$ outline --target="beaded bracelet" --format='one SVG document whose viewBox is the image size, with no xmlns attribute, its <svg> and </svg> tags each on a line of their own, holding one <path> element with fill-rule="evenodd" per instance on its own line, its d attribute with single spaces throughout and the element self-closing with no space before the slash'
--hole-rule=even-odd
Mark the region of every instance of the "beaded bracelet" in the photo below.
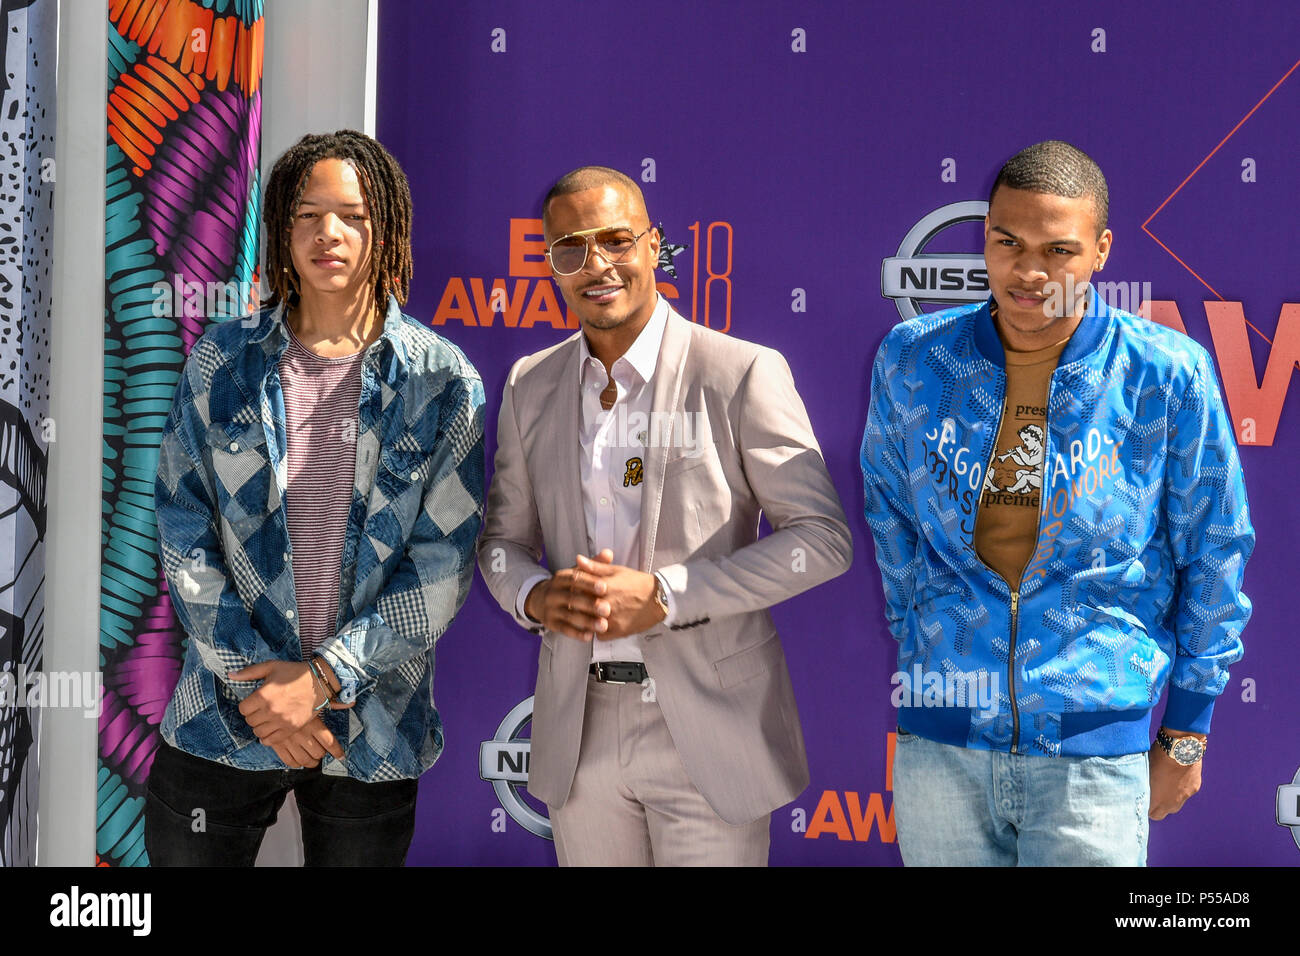
<svg viewBox="0 0 1300 956">
<path fill-rule="evenodd" d="M 322 703 L 313 709 L 313 713 L 318 714 L 328 707 L 333 699 L 328 686 L 324 680 L 318 666 L 313 659 L 308 661 L 309 669 L 321 687 L 325 697 Z"/>
</svg>

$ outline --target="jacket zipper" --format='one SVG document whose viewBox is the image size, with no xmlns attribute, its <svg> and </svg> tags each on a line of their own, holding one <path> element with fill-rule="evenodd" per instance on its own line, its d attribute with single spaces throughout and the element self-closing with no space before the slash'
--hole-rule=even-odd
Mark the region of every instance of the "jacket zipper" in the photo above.
<svg viewBox="0 0 1300 956">
<path fill-rule="evenodd" d="M 1009 697 L 1013 720 L 1013 732 L 1010 753 L 1016 754 L 1019 728 L 1019 719 L 1018 710 L 1015 700 L 1015 687 L 1014 672 L 1016 628 L 1018 601 L 1018 590 L 1011 590 L 1011 623 L 1009 639 L 1008 683 Z M 983 476 L 976 508 L 975 527 L 978 528 L 978 514 L 983 495 L 983 485 L 987 481 L 997 454 L 997 443 L 1005 417 L 1006 387 L 1004 382 L 1003 402 L 1001 407 L 992 445 Z M 991 575 L 1002 576 L 986 564 L 976 550 L 976 557 Z M 972 531 L 972 544 L 975 536 Z"/>
<path fill-rule="evenodd" d="M 1016 647 L 1020 590 L 1023 585 L 1024 572 L 1033 561 L 1038 549 L 1038 542 L 1041 535 L 1044 509 L 1049 499 L 1047 493 L 1048 463 L 1050 459 L 1050 427 L 1046 413 L 1050 406 L 1054 374 L 1050 377 L 1044 419 L 1044 437 L 1042 471 L 1042 480 L 1040 484 L 1040 507 L 1031 555 L 1023 567 L 1016 588 L 1011 591 L 1011 613 L 1009 647 L 1009 695 L 1013 720 L 1012 754 L 1017 754 L 1020 729 L 1019 714 L 1015 696 L 1015 673 Z"/>
<path fill-rule="evenodd" d="M 1010 588 L 1010 617 L 1008 663 L 1008 694 L 1013 720 L 1013 731 L 1009 753 L 1017 754 L 1020 729 L 1019 713 L 1016 701 L 1015 667 L 1020 587 L 1023 583 L 1024 570 L 1033 562 L 1042 528 L 1043 507 L 1047 500 L 1046 491 L 1050 445 L 1050 427 L 1045 414 L 1042 472 L 1043 481 L 1040 485 L 1040 507 L 1031 556 L 1022 569 L 1021 575 L 1014 590 Z M 1005 416 L 1006 390 L 1004 382 L 1003 402 L 994 436 L 993 445 L 981 483 L 980 493 L 976 509 L 976 528 L 978 524 L 979 503 L 983 495 L 983 484 L 996 456 L 998 439 Z M 1050 408 L 1050 400 L 1054 378 L 1050 376 L 1046 408 Z M 990 568 L 976 552 L 976 556 L 990 573 L 1002 577 L 999 573 Z"/>
<path fill-rule="evenodd" d="M 1010 591 L 1010 609 L 1011 613 L 1010 626 L 1008 675 L 1009 687 L 1009 697 L 1013 721 L 1013 731 L 1010 749 L 1010 753 L 1017 754 L 1020 728 L 1018 708 L 1015 696 L 1015 654 L 1018 618 L 1019 589 Z"/>
</svg>

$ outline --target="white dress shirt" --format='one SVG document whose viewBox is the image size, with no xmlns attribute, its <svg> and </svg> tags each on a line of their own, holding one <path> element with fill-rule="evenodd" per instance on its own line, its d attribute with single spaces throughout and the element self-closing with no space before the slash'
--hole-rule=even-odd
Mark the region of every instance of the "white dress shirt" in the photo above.
<svg viewBox="0 0 1300 956">
<path fill-rule="evenodd" d="M 653 402 L 654 380 L 661 343 L 669 312 L 668 302 L 660 295 L 654 313 L 626 353 L 613 363 L 611 377 L 599 360 L 591 354 L 585 335 L 580 336 L 579 382 L 581 392 L 579 425 L 580 469 L 589 558 L 606 548 L 613 551 L 615 564 L 637 568 L 640 562 L 640 523 L 645 449 L 648 437 L 643 424 L 637 432 L 631 426 L 650 421 Z M 608 640 L 594 640 L 593 661 L 643 661 L 639 634 Z M 530 590 L 548 575 L 538 575 L 524 581 L 515 604 L 521 615 Z M 600 396 L 612 377 L 618 391 L 614 404 L 608 412 L 601 407 Z M 672 621 L 674 600 L 665 587 L 669 605 L 668 621 Z"/>
</svg>

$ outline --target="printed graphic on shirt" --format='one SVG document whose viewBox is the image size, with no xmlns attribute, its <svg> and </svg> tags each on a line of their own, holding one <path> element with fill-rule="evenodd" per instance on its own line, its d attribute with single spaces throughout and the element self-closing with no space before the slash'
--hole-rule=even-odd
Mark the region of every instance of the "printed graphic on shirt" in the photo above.
<svg viewBox="0 0 1300 956">
<path fill-rule="evenodd" d="M 1016 505 L 1038 509 L 1043 479 L 1044 447 L 1044 429 L 1039 423 L 1031 422 L 1020 427 L 1016 433 L 1017 443 L 1007 450 L 995 456 L 984 483 L 982 503 L 986 505 Z M 1028 412 L 1042 412 L 1042 409 L 1032 408 Z"/>
<path fill-rule="evenodd" d="M 623 487 L 627 487 L 641 485 L 643 478 L 643 460 L 639 457 L 632 457 L 625 462 L 625 473 L 623 479 Z"/>
<path fill-rule="evenodd" d="M 1105 500 L 1113 483 L 1121 474 L 1119 453 L 1123 442 L 1093 426 L 1081 439 L 1073 440 L 1053 457 L 1047 476 L 1048 497 L 1043 509 L 1043 525 L 1041 538 L 1024 573 L 1025 580 L 1045 576 L 1045 569 L 1055 553 L 1056 542 L 1065 527 L 1065 515 L 1076 506 L 1077 499 Z"/>
</svg>

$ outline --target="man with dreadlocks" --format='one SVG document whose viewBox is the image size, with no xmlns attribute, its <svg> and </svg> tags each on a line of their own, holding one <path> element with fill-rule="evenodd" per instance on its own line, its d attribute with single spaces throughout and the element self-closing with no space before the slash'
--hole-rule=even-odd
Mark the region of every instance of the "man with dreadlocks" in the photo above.
<svg viewBox="0 0 1300 956">
<path fill-rule="evenodd" d="M 401 865 L 413 834 L 417 777 L 440 755 L 442 724 L 432 702 L 433 647 L 468 595 L 483 498 L 483 389 L 478 374 L 456 347 L 401 313 L 411 275 L 411 201 L 407 180 L 393 157 L 374 140 L 354 131 L 306 136 L 278 160 L 269 178 L 264 205 L 270 297 L 260 314 L 211 327 L 189 353 L 161 442 L 155 499 L 162 558 L 172 603 L 189 639 L 181 677 L 164 716 L 147 795 L 146 845 L 153 864 L 252 865 L 264 834 L 290 789 L 297 795 L 306 865 Z"/>
<path fill-rule="evenodd" d="M 991 295 L 986 302 L 913 318 L 888 333 L 876 357 L 861 457 L 868 524 L 874 536 L 890 632 L 900 645 L 894 704 L 900 709 L 892 775 L 899 849 L 908 865 L 1143 865 L 1149 821 L 1176 812 L 1199 787 L 1212 709 L 1242 651 L 1240 635 L 1252 608 L 1240 586 L 1254 540 L 1235 441 L 1207 352 L 1188 337 L 1107 305 L 1089 280 L 1111 254 L 1106 181 L 1094 160 L 1070 144 L 1049 140 L 1021 150 L 1002 167 L 989 197 L 984 253 Z M 1168 699 L 1154 745 L 1150 735 L 1151 712 L 1167 685 Z"/>
</svg>

